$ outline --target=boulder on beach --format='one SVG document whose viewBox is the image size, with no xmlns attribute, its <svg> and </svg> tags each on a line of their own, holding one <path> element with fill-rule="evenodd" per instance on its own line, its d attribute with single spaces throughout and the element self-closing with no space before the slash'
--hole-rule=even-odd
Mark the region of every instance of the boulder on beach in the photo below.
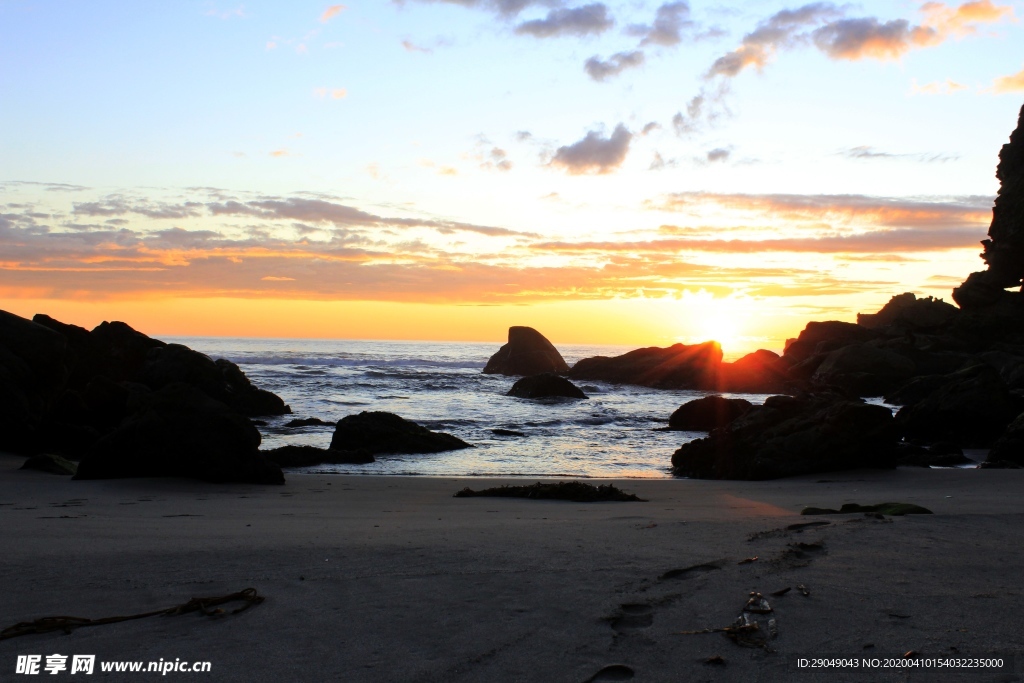
<svg viewBox="0 0 1024 683">
<path fill-rule="evenodd" d="M 150 349 L 147 353 L 142 367 L 141 382 L 155 390 L 174 382 L 184 382 L 200 389 L 210 397 L 222 402 L 243 415 L 254 416 L 287 414 L 290 410 L 279 397 L 267 391 L 254 387 L 237 365 L 225 359 L 214 360 L 206 355 L 180 344 L 167 344 Z"/>
<path fill-rule="evenodd" d="M 706 437 L 685 444 L 671 456 L 675 475 L 698 478 L 760 480 L 805 474 L 861 468 L 894 467 L 898 439 L 892 414 L 887 408 L 832 394 L 813 394 L 798 396 L 770 396 L 763 406 L 755 406 L 726 427 L 714 430 Z"/>
<path fill-rule="evenodd" d="M 242 482 L 264 484 L 284 484 L 284 479 L 279 467 L 266 459 L 258 450 L 261 440 L 261 435 L 248 419 L 193 386 L 183 383 L 172 383 L 155 392 L 135 395 L 130 414 L 117 428 L 96 442 L 79 464 L 77 479 L 102 479 L 132 477 L 184 477 L 213 482 Z"/>
<path fill-rule="evenodd" d="M 325 464 L 368 464 L 376 460 L 368 450 L 348 451 L 339 451 L 331 449 L 324 449 L 306 445 L 286 445 L 276 448 L 259 451 L 267 459 L 281 467 L 301 467 Z"/>
<path fill-rule="evenodd" d="M 27 470 L 36 470 L 52 474 L 68 476 L 75 475 L 77 472 L 78 465 L 74 462 L 53 454 L 40 454 L 29 457 L 20 469 Z"/>
<path fill-rule="evenodd" d="M 935 387 L 914 403 L 905 404 L 896 415 L 896 422 L 904 436 L 926 442 L 949 441 L 961 447 L 989 447 L 1015 417 L 1024 409 L 1019 398 L 1012 395 L 996 370 L 990 366 L 978 364 L 940 378 L 921 379 L 922 388 Z"/>
<path fill-rule="evenodd" d="M 45 327 L 4 311 L 0 311 L 0 450 L 27 453 L 40 451 L 35 442 L 37 432 L 43 419 L 62 390 L 68 375 L 66 363 L 67 343 L 61 335 Z"/>
<path fill-rule="evenodd" d="M 1017 465 L 1024 466 L 1024 413 L 1021 413 L 1011 422 L 993 444 L 989 452 L 986 462 L 991 463 L 1012 463 Z"/>
<path fill-rule="evenodd" d="M 491 357 L 483 370 L 484 374 L 522 375 L 527 376 L 546 372 L 557 373 L 566 373 L 569 368 L 559 352 L 541 333 L 531 327 L 515 326 L 509 328 L 507 342 Z"/>
<path fill-rule="evenodd" d="M 752 405 L 748 400 L 737 398 L 730 399 L 717 395 L 712 395 L 690 401 L 683 404 L 673 412 L 669 419 L 669 430 L 698 431 L 709 431 L 726 426 L 751 409 Z"/>
<path fill-rule="evenodd" d="M 128 408 L 131 396 L 158 390 L 173 383 L 184 382 L 242 415 L 284 414 L 291 411 L 278 396 L 254 386 L 236 365 L 224 359 L 214 360 L 183 345 L 153 339 L 122 322 L 103 322 L 91 331 L 38 313 L 31 321 L 0 310 L 0 449 L 26 454 L 52 452 L 77 460 L 102 437 L 109 434 L 133 413 Z"/>
<path fill-rule="evenodd" d="M 716 387 L 723 354 L 718 342 L 711 341 L 692 345 L 676 344 L 666 348 L 652 347 L 637 349 L 622 355 L 613 357 L 599 356 L 581 359 L 569 371 L 568 375 L 571 379 L 604 381 L 619 384 L 633 384 L 657 388 L 712 389 Z"/>
<path fill-rule="evenodd" d="M 521 398 L 531 399 L 553 397 L 560 397 L 580 399 L 588 398 L 586 394 L 568 380 L 554 373 L 543 373 L 519 379 L 505 395 Z"/>
<path fill-rule="evenodd" d="M 812 376 L 813 382 L 825 386 L 836 386 L 860 396 L 881 396 L 912 376 L 916 371 L 915 363 L 905 356 L 870 342 L 866 343 L 854 342 L 830 352 L 824 357 Z"/>
<path fill-rule="evenodd" d="M 372 454 L 410 454 L 433 453 L 472 447 L 471 445 L 450 434 L 432 431 L 416 423 L 387 412 L 364 412 L 347 416 L 337 422 L 330 448 L 337 451 L 355 451 L 364 450 Z"/>
</svg>

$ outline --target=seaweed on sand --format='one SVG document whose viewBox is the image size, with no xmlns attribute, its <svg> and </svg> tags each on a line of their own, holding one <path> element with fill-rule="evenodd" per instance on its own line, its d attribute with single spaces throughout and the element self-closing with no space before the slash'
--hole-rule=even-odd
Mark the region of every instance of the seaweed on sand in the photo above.
<svg viewBox="0 0 1024 683">
<path fill-rule="evenodd" d="M 623 501 L 648 502 L 632 494 L 628 494 L 611 484 L 595 486 L 581 482 L 538 483 L 527 486 L 504 486 L 474 491 L 467 487 L 455 493 L 453 497 L 510 497 L 536 499 L 554 499 L 578 502 Z"/>
</svg>

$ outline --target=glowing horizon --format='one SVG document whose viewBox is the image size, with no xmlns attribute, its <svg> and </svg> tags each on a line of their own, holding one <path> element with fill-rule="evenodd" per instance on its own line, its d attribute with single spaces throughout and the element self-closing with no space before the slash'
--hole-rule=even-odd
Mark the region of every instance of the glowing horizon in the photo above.
<svg viewBox="0 0 1024 683">
<path fill-rule="evenodd" d="M 229 336 L 502 341 L 510 325 L 530 325 L 555 342 L 645 346 L 718 340 L 730 359 L 761 347 L 777 351 L 811 319 L 853 320 L 905 291 L 943 298 L 974 269 L 991 215 L 998 150 L 1013 129 L 1024 93 L 1024 5 L 1021 1 L 911 4 L 724 6 L 681 2 L 573 2 L 558 0 L 406 0 L 382 2 L 217 5 L 207 2 L 145 8 L 122 2 L 0 7 L 13 40 L 0 47 L 0 72 L 8 105 L 1 113 L 5 165 L 0 187 L 0 308 L 28 317 L 37 312 L 86 327 L 117 318 L 153 336 Z"/>
</svg>

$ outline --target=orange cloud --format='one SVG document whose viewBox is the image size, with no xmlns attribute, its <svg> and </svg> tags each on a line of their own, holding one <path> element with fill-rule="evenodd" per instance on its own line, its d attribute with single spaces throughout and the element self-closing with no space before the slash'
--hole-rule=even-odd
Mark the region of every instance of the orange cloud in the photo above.
<svg viewBox="0 0 1024 683">
<path fill-rule="evenodd" d="M 760 22 L 756 29 L 745 36 L 738 48 L 715 60 L 706 76 L 734 77 L 748 67 L 763 68 L 779 50 L 802 45 L 810 41 L 831 59 L 854 60 L 869 58 L 882 60 L 897 59 L 913 49 L 935 46 L 953 37 L 961 37 L 977 33 L 979 24 L 992 24 L 1014 19 L 1012 7 L 996 5 L 989 0 L 979 0 L 952 7 L 936 2 L 928 2 L 920 7 L 924 19 L 916 26 L 906 19 L 881 20 L 875 17 L 842 17 L 843 9 L 829 3 L 812 3 L 795 10 L 783 10 Z"/>
<path fill-rule="evenodd" d="M 337 5 L 332 5 L 325 9 L 319 19 L 319 23 L 326 23 L 339 14 L 347 8 L 345 5 L 339 4 Z"/>
<path fill-rule="evenodd" d="M 968 89 L 968 86 L 955 82 L 951 79 L 947 79 L 943 82 L 935 82 L 919 85 L 915 82 L 912 83 L 911 90 L 912 94 L 941 95 L 946 95 L 961 91 Z"/>
<path fill-rule="evenodd" d="M 992 86 L 991 91 L 999 94 L 1024 91 L 1024 68 L 1020 71 L 1011 75 L 997 78 Z"/>
<path fill-rule="evenodd" d="M 938 227 L 962 227 L 987 225 L 991 218 L 991 197 L 965 197 L 959 201 L 931 202 L 860 195 L 801 195 L 781 194 L 763 195 L 684 192 L 663 196 L 661 200 L 648 202 L 648 208 L 665 211 L 684 211 L 703 204 L 712 204 L 723 208 L 763 214 L 778 219 L 827 222 L 836 220 L 891 227 L 925 226 Z"/>
<path fill-rule="evenodd" d="M 974 2 L 968 2 L 956 8 L 952 8 L 937 2 L 929 2 L 922 5 L 921 10 L 925 16 L 924 25 L 934 27 L 943 34 L 950 33 L 961 36 L 977 33 L 977 27 L 973 24 L 986 23 L 997 23 L 1007 19 L 1013 19 L 1013 8 L 1009 6 L 996 6 L 989 0 L 981 0 Z"/>
</svg>

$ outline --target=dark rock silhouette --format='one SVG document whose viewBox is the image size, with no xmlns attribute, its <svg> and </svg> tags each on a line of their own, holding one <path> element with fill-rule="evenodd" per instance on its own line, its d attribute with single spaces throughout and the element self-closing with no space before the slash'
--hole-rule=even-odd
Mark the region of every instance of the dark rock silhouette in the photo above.
<svg viewBox="0 0 1024 683">
<path fill-rule="evenodd" d="M 77 463 L 71 461 L 54 454 L 40 454 L 29 457 L 20 469 L 27 470 L 35 470 L 53 474 L 68 476 L 75 475 L 78 467 Z"/>
<path fill-rule="evenodd" d="M 255 387 L 235 364 L 223 359 L 217 361 L 186 347 L 153 339 L 121 322 L 104 322 L 91 331 L 39 314 L 31 321 L 0 310 L 0 449 L 24 453 L 55 453 L 77 461 L 84 456 L 90 460 L 80 477 L 157 476 L 188 476 L 215 481 L 257 481 L 278 483 L 281 471 L 258 456 L 259 434 L 246 416 L 291 412 L 278 396 Z M 242 432 L 256 441 L 242 449 Z M 199 448 L 196 444 L 206 438 L 211 447 Z M 135 457 L 128 451 L 138 447 Z"/>
<path fill-rule="evenodd" d="M 1016 129 L 1011 133 L 1009 142 L 1002 147 L 996 173 L 1000 186 L 993 208 L 993 217 L 988 233 L 989 239 L 984 240 L 982 257 L 987 266 L 986 270 L 972 273 L 962 285 L 954 290 L 953 298 L 963 310 L 975 310 L 1003 303 L 1013 299 L 1015 305 L 1021 305 L 1019 292 L 1012 295 L 1006 289 L 1012 287 L 1020 288 L 1024 277 L 1024 107 L 1022 107 Z"/>
<path fill-rule="evenodd" d="M 878 337 L 878 333 L 856 324 L 838 321 L 813 321 L 808 323 L 796 339 L 788 340 L 783 355 L 793 366 L 817 357 L 819 363 L 824 359 L 824 355 L 849 343 L 870 341 Z M 809 377 L 817 369 L 816 365 L 806 373 Z"/>
<path fill-rule="evenodd" d="M 952 442 L 939 442 L 927 448 L 906 443 L 900 444 L 897 460 L 897 465 L 904 466 L 931 467 L 951 467 L 969 464 L 974 462 L 964 456 L 962 449 Z"/>
<path fill-rule="evenodd" d="M 99 479 L 133 477 L 187 477 L 213 482 L 243 482 L 265 484 L 284 484 L 284 479 L 279 467 L 269 461 L 258 451 L 261 435 L 248 419 L 193 386 L 183 383 L 171 383 L 156 392 L 134 395 L 129 416 L 113 431 L 100 439 L 79 463 L 76 479 Z"/>
<path fill-rule="evenodd" d="M 364 450 L 372 454 L 381 454 L 385 453 L 400 454 L 434 453 L 471 447 L 471 445 L 452 435 L 441 432 L 434 432 L 422 426 L 391 413 L 383 412 L 363 412 L 356 415 L 348 415 L 337 422 L 330 448 L 339 451 L 353 451 Z"/>
<path fill-rule="evenodd" d="M 330 426 L 336 423 L 327 421 L 314 417 L 299 419 L 294 419 L 287 422 L 284 426 L 288 428 L 294 428 L 312 426 Z"/>
<path fill-rule="evenodd" d="M 864 343 L 854 342 L 825 354 L 811 378 L 818 384 L 837 386 L 861 396 L 880 396 L 914 375 L 916 371 L 916 364 L 905 356 L 871 342 Z"/>
<path fill-rule="evenodd" d="M 148 349 L 141 370 L 141 382 L 155 390 L 174 382 L 181 381 L 201 389 L 207 395 L 220 401 L 242 414 L 252 416 L 285 414 L 290 411 L 281 399 L 270 392 L 258 389 L 254 386 L 235 364 L 225 359 L 214 360 L 201 353 L 179 344 L 167 344 Z"/>
<path fill-rule="evenodd" d="M 782 391 L 788 383 L 788 375 L 790 363 L 771 351 L 761 349 L 744 356 L 734 362 L 721 364 L 715 389 L 720 391 L 757 393 Z"/>
<path fill-rule="evenodd" d="M 729 399 L 715 394 L 690 401 L 683 404 L 673 412 L 669 419 L 669 429 L 673 430 L 696 431 L 709 431 L 726 426 L 751 409 L 752 404 L 744 399 Z"/>
<path fill-rule="evenodd" d="M 1010 463 L 1020 466 L 1024 466 L 1024 412 L 1015 418 L 993 444 L 986 460 L 990 464 L 1001 463 Z"/>
<path fill-rule="evenodd" d="M 1015 417 L 1024 410 L 1021 399 L 1013 396 L 995 369 L 987 365 L 976 365 L 943 377 L 941 382 L 936 382 L 935 388 L 915 402 L 904 406 L 897 414 L 896 423 L 905 437 L 931 442 L 948 441 L 963 447 L 989 447 Z"/>
<path fill-rule="evenodd" d="M 566 373 L 569 368 L 559 352 L 543 335 L 533 328 L 521 326 L 512 326 L 508 332 L 508 341 L 490 358 L 483 371 L 486 374 L 521 375 L 525 376 L 548 372 L 557 373 Z"/>
<path fill-rule="evenodd" d="M 714 430 L 705 438 L 684 444 L 672 456 L 673 472 L 678 475 L 698 478 L 759 480 L 846 469 L 894 466 L 899 441 L 890 409 L 831 394 L 814 395 L 769 397 L 763 406 L 756 406 L 724 428 Z"/>
<path fill-rule="evenodd" d="M 908 292 L 892 297 L 881 310 L 873 314 L 858 313 L 857 322 L 859 326 L 874 330 L 888 330 L 897 332 L 934 330 L 948 324 L 957 317 L 959 310 L 953 305 L 932 297 L 918 299 L 915 294 Z"/>
<path fill-rule="evenodd" d="M 362 464 L 373 463 L 375 459 L 371 453 L 365 450 L 351 451 L 339 451 L 331 449 L 323 449 L 306 445 L 286 445 L 280 447 L 261 451 L 262 456 L 281 467 L 298 467 L 313 466 L 323 464 Z"/>
<path fill-rule="evenodd" d="M 8 312 L 0 311 L 0 449 L 18 452 L 39 452 L 35 445 L 37 432 L 67 379 L 67 341 L 58 333 Z"/>
<path fill-rule="evenodd" d="M 550 397 L 562 397 L 580 399 L 588 398 L 585 393 L 565 378 L 553 373 L 543 373 L 522 378 L 515 382 L 511 389 L 507 392 L 508 396 L 531 399 Z"/>
<path fill-rule="evenodd" d="M 569 371 L 568 375 L 571 379 L 604 381 L 620 384 L 633 384 L 658 388 L 675 388 L 696 389 L 715 388 L 722 360 L 722 350 L 716 341 L 692 345 L 676 344 L 668 348 L 651 347 L 638 349 L 616 357 L 599 356 L 581 359 Z"/>
</svg>

